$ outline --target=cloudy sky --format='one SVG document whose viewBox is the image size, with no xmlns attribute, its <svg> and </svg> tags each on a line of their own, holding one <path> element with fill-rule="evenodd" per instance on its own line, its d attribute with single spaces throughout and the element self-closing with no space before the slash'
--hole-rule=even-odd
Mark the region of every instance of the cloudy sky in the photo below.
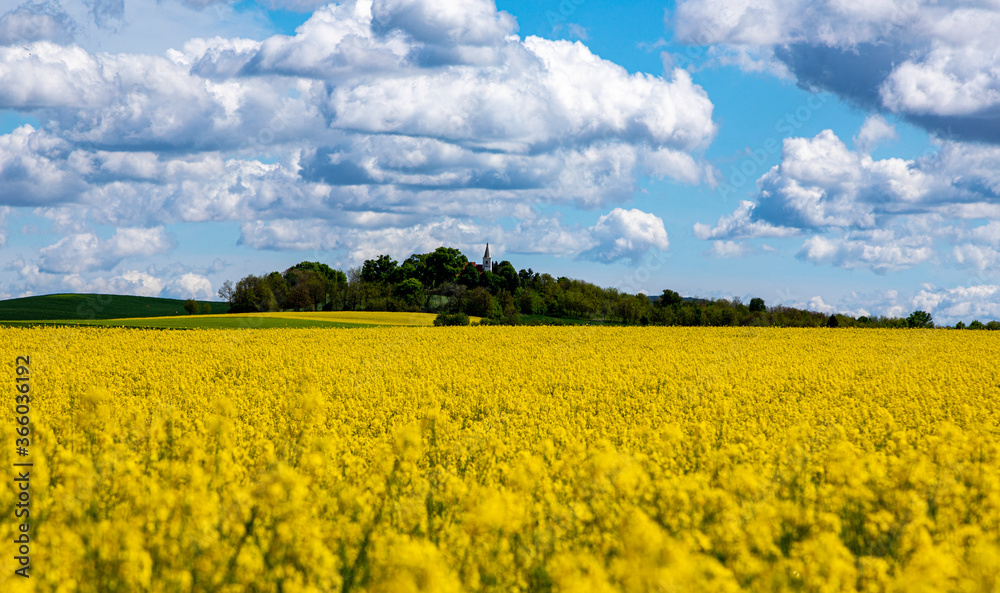
<svg viewBox="0 0 1000 593">
<path fill-rule="evenodd" d="M 345 269 L 385 252 L 398 259 L 447 244 L 478 260 L 488 240 L 495 259 L 634 292 L 672 289 L 689 296 L 751 298 L 822 311 L 903 316 L 920 307 L 942 322 L 1000 317 L 1000 1 L 842 0 L 702 0 L 607 2 L 592 0 L 347 0 L 335 5 L 316 0 L 0 0 L 0 298 L 62 292 L 101 292 L 209 298 L 225 280 L 284 268 L 306 259 Z"/>
</svg>

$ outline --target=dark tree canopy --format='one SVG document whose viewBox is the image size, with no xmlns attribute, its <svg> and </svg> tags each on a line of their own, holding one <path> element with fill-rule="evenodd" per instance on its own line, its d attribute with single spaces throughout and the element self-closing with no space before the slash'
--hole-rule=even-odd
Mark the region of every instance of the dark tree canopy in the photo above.
<svg viewBox="0 0 1000 593">
<path fill-rule="evenodd" d="M 714 299 L 684 298 L 677 292 L 666 288 L 658 298 L 626 293 L 614 288 L 603 288 L 588 282 L 526 269 L 516 270 L 512 262 L 502 260 L 485 273 L 477 270 L 476 259 L 466 258 L 460 250 L 442 246 L 429 253 L 412 254 L 400 263 L 385 253 L 343 272 L 320 262 L 302 261 L 281 273 L 273 272 L 261 276 L 249 275 L 235 284 L 226 280 L 218 294 L 229 302 L 232 311 L 317 310 L 421 311 L 435 313 L 461 313 L 485 318 L 491 323 L 599 323 L 700 326 L 859 327 L 903 328 L 910 327 L 934 327 L 930 313 L 915 310 L 907 319 L 870 316 L 831 315 L 779 305 L 768 308 L 763 299 L 754 296 L 746 305 L 739 299 Z M 1000 330 L 1000 321 L 985 323 L 975 320 L 967 326 L 958 322 L 957 328 Z"/>
<path fill-rule="evenodd" d="M 347 284 L 347 278 L 344 272 L 332 268 L 326 264 L 318 262 L 311 262 L 305 261 L 297 264 L 285 271 L 286 275 L 291 271 L 296 270 L 310 272 L 315 272 L 327 280 L 334 283 L 343 284 Z"/>
<path fill-rule="evenodd" d="M 366 260 L 363 265 L 361 271 L 361 279 L 366 282 L 379 283 L 387 284 L 394 281 L 398 266 L 397 262 L 388 255 L 381 255 L 375 260 Z"/>
<path fill-rule="evenodd" d="M 929 328 L 933 327 L 933 320 L 931 314 L 921 310 L 915 310 L 907 319 L 907 325 L 911 328 Z"/>
<path fill-rule="evenodd" d="M 683 301 L 682 297 L 676 292 L 665 288 L 659 298 L 656 302 L 658 306 L 664 307 L 669 306 L 680 305 Z"/>
</svg>

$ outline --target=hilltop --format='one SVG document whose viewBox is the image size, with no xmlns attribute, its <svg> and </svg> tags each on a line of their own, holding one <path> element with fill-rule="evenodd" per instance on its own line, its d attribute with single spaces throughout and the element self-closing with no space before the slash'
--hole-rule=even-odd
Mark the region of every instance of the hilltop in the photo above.
<svg viewBox="0 0 1000 593">
<path fill-rule="evenodd" d="M 153 297 L 97 294 L 54 294 L 25 297 L 0 301 L 0 321 L 73 320 L 91 319 L 96 320 L 128 318 L 159 317 L 177 315 L 187 315 L 184 305 L 185 300 Z M 227 313 L 230 305 L 225 302 L 198 301 L 200 308 L 207 304 L 213 313 Z"/>
</svg>

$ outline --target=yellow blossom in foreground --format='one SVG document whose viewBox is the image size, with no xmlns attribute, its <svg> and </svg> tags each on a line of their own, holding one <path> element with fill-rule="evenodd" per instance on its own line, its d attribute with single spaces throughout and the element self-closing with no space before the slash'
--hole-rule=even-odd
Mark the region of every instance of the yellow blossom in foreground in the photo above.
<svg viewBox="0 0 1000 593">
<path fill-rule="evenodd" d="M 0 425 L 0 465 L 30 461 L 30 579 L 16 576 L 16 488 L 1 488 L 0 591 L 324 592 L 513 591 L 992 592 L 1000 588 L 1000 336 L 992 332 L 690 328 L 383 327 L 346 330 L 311 329 L 170 331 L 98 328 L 0 329 L 6 409 L 14 410 L 15 357 L 30 356 L 30 454 L 18 456 L 11 412 Z"/>
</svg>

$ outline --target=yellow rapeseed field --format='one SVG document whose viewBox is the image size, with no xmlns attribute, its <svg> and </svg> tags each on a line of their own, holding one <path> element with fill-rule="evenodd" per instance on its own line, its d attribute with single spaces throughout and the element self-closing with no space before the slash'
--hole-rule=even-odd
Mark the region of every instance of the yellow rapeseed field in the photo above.
<svg viewBox="0 0 1000 593">
<path fill-rule="evenodd" d="M 717 328 L 468 327 L 319 330 L 168 331 L 100 328 L 0 329 L 4 393 L 0 456 L 7 486 L 0 488 L 0 591 L 157 591 L 363 591 L 894 592 L 997 592 L 1000 586 L 1000 335 L 992 332 L 925 330 L 814 330 Z M 27 457 L 16 454 L 15 384 L 17 356 L 30 356 L 30 443 Z M 30 461 L 30 578 L 18 577 L 19 494 L 14 463 Z"/>
</svg>

